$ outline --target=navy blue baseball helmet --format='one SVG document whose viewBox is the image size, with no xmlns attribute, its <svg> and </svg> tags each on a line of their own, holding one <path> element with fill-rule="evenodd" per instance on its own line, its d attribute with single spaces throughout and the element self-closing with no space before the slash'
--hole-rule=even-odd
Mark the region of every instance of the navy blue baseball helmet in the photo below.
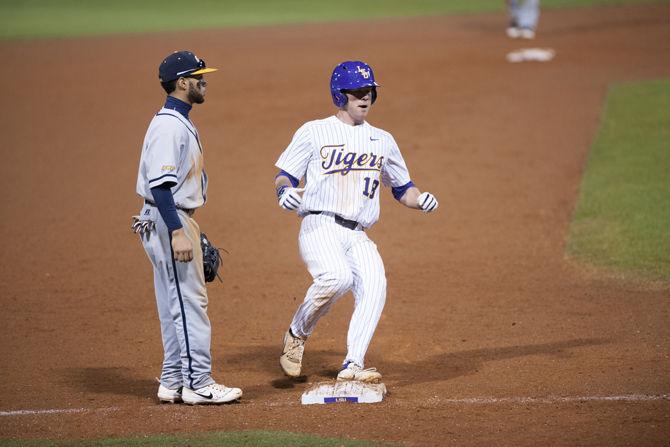
<svg viewBox="0 0 670 447">
<path fill-rule="evenodd" d="M 215 68 L 206 67 L 205 61 L 199 58 L 193 53 L 189 51 L 175 51 L 163 60 L 159 67 L 159 78 L 160 82 L 169 82 L 184 76 L 188 76 L 209 73 L 219 70 Z"/>
<path fill-rule="evenodd" d="M 360 61 L 347 61 L 339 64 L 334 68 L 331 78 L 330 87 L 333 102 L 338 108 L 344 106 L 348 101 L 347 96 L 341 91 L 346 90 L 351 90 L 368 87 L 372 87 L 372 103 L 376 102 L 377 94 L 376 87 L 380 86 L 375 80 L 372 68 L 364 62 Z"/>
</svg>

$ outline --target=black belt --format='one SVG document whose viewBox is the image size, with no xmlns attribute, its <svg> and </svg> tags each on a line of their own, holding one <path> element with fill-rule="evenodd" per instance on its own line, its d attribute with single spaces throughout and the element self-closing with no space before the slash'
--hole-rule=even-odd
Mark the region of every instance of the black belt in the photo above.
<svg viewBox="0 0 670 447">
<path fill-rule="evenodd" d="M 182 207 L 176 206 L 176 208 L 185 212 L 190 216 L 194 215 L 195 209 L 187 209 Z M 156 205 L 154 202 L 147 199 L 144 200 L 145 204 L 147 204 L 156 207 Z"/>
<path fill-rule="evenodd" d="M 336 223 L 342 226 L 351 230 L 355 230 L 359 225 L 357 221 L 345 219 L 340 216 L 336 214 L 334 214 L 334 219 Z M 309 214 L 320 214 L 325 213 L 322 211 L 309 211 Z M 362 229 L 362 224 L 361 227 Z"/>
</svg>

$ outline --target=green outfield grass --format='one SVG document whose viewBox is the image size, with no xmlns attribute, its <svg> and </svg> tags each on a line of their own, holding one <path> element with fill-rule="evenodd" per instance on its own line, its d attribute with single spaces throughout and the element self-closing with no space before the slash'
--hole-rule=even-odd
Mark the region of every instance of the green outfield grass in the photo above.
<svg viewBox="0 0 670 447">
<path fill-rule="evenodd" d="M 505 8 L 503 0 L 341 0 L 335 1 L 309 0 L 191 0 L 187 2 L 171 0 L 0 0 L 0 39 L 63 37 L 194 29 L 350 20 L 358 20 L 374 18 L 501 11 Z M 665 0 L 543 0 L 542 8 L 613 4 L 654 3 L 670 1 Z"/>
<path fill-rule="evenodd" d="M 181 447 L 185 446 L 198 447 L 266 447 L 286 446 L 297 447 L 392 447 L 392 445 L 350 440 L 345 438 L 324 438 L 312 435 L 307 435 L 284 432 L 250 431 L 232 433 L 220 432 L 197 434 L 145 436 L 103 439 L 92 441 L 67 441 L 0 441 L 0 446 L 5 447 Z"/>
<path fill-rule="evenodd" d="M 670 80 L 626 84 L 613 87 L 608 96 L 605 113 L 598 136 L 591 150 L 570 232 L 567 248 L 570 255 L 597 265 L 633 272 L 649 277 L 670 280 Z"/>
</svg>

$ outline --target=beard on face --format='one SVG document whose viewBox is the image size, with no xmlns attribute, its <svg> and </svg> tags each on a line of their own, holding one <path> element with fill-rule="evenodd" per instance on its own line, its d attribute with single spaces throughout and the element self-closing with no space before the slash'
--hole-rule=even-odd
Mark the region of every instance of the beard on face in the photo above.
<svg viewBox="0 0 670 447">
<path fill-rule="evenodd" d="M 198 104 L 202 104 L 205 100 L 204 96 L 200 91 L 198 87 L 194 87 L 193 84 L 189 84 L 188 97 L 189 102 L 193 104 L 193 103 Z"/>
</svg>

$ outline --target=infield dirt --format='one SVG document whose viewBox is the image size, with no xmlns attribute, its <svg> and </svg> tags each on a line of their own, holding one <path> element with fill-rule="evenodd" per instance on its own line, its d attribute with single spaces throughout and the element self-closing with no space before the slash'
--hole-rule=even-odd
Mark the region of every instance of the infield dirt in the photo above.
<svg viewBox="0 0 670 447">
<path fill-rule="evenodd" d="M 564 258 L 565 239 L 589 147 L 596 134 L 608 86 L 616 82 L 670 77 L 670 5 L 544 11 L 536 41 L 507 40 L 504 14 L 343 23 L 68 40 L 2 42 L 4 99 L 1 183 L 5 196 L 2 217 L 1 374 L 5 385 L 0 400 L 2 438 L 89 438 L 134 434 L 256 429 L 281 430 L 421 445 L 662 445 L 670 440 L 670 286 L 606 274 Z M 440 198 L 440 211 L 430 216 L 401 207 L 386 190 L 382 195 L 382 219 L 370 232 L 385 261 L 389 283 L 387 305 L 366 360 L 382 372 L 390 394 L 381 405 L 300 406 L 300 395 L 309 383 L 333 378 L 343 355 L 352 297 L 344 299 L 320 323 L 305 349 L 305 383 L 285 380 L 278 365 L 281 338 L 310 281 L 297 250 L 298 217 L 278 209 L 273 189 L 274 162 L 302 122 L 332 114 L 327 81 L 335 63 L 353 57 L 370 62 L 382 87 L 369 122 L 394 133 L 417 185 Z M 209 202 L 195 215 L 205 233 L 229 251 L 224 260 L 225 282 L 209 285 L 215 378 L 245 390 L 240 404 L 209 408 L 157 405 L 155 395 L 162 354 L 149 262 L 128 224 L 141 205 L 134 191 L 140 146 L 147 124 L 164 99 L 155 74 L 161 58 L 176 49 L 192 49 L 220 72 L 208 76 L 207 102 L 191 113 L 203 138 L 210 181 Z M 548 63 L 507 64 L 506 52 L 525 47 L 553 47 L 556 59 Z M 17 415 L 14 410 L 85 409 L 78 413 Z M 640 396 L 627 401 L 588 401 L 588 397 Z"/>
</svg>

